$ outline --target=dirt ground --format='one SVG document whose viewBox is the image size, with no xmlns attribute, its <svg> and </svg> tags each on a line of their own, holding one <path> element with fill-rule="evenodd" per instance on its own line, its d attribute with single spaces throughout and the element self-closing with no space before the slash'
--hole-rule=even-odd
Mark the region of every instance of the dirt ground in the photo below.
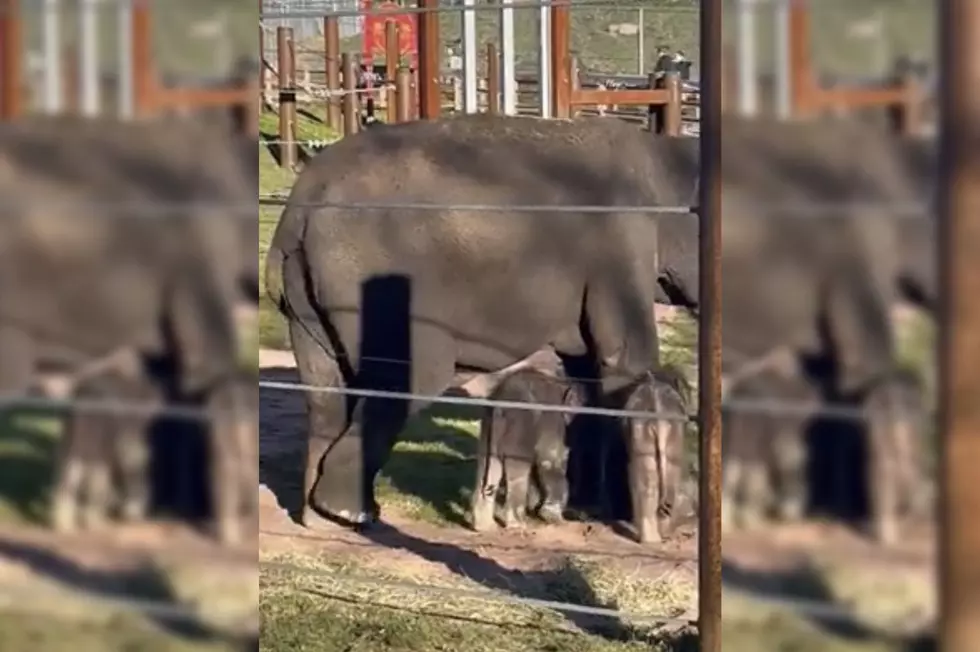
<svg viewBox="0 0 980 652">
<path fill-rule="evenodd" d="M 477 534 L 458 527 L 443 527 L 409 520 L 390 510 L 384 514 L 387 527 L 362 535 L 323 522 L 308 530 L 294 523 L 268 487 L 261 487 L 260 555 L 356 556 L 360 563 L 381 567 L 397 567 L 421 581 L 455 574 L 495 586 L 516 586 L 524 576 L 569 555 L 597 560 L 607 568 L 614 567 L 629 575 L 655 579 L 669 576 L 672 583 L 683 587 L 690 597 L 682 616 L 696 619 L 697 539 L 694 525 L 682 531 L 674 541 L 660 545 L 641 545 L 624 536 L 621 527 L 590 523 L 569 523 L 559 526 L 536 526 L 520 532 L 504 531 Z M 763 532 L 726 536 L 723 546 L 726 591 L 768 594 L 774 591 L 795 593 L 796 575 L 830 563 L 848 575 L 858 574 L 874 583 L 881 578 L 900 577 L 924 586 L 930 585 L 935 551 L 930 530 L 909 534 L 898 548 L 883 550 L 843 527 L 816 523 L 790 527 L 768 528 Z M 263 456 L 302 450 L 305 427 L 305 400 L 300 392 L 263 391 L 261 409 L 261 447 Z M 295 383 L 291 353 L 266 351 L 259 355 L 264 379 Z M 814 597 L 811 586 L 798 597 Z"/>
</svg>

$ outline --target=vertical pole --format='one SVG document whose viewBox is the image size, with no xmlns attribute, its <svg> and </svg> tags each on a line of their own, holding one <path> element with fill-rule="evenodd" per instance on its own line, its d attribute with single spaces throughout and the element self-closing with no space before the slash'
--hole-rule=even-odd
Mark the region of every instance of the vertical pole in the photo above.
<svg viewBox="0 0 980 652">
<path fill-rule="evenodd" d="M 43 11 L 43 41 L 44 63 L 44 110 L 49 113 L 59 113 L 62 109 L 62 92 L 60 39 L 60 0 L 45 0 Z"/>
<path fill-rule="evenodd" d="M 78 61 L 81 98 L 80 103 L 81 114 L 87 116 L 97 116 L 100 111 L 100 72 L 98 28 L 99 4 L 98 0 L 80 0 L 79 31 L 79 56 Z"/>
<path fill-rule="evenodd" d="M 148 0 L 133 0 L 132 13 L 132 40 L 133 48 L 132 55 L 134 98 L 134 111 L 137 116 L 143 116 L 152 111 L 153 97 L 155 90 L 155 82 L 152 61 L 151 19 Z"/>
<path fill-rule="evenodd" d="M 0 0 L 0 119 L 11 119 L 20 115 L 22 108 L 22 69 L 21 65 L 22 45 L 22 38 L 19 0 Z"/>
<path fill-rule="evenodd" d="M 980 393 L 980 292 L 980 261 L 975 253 L 980 245 L 980 99 L 976 91 L 980 86 L 980 5 L 974 0 L 948 0 L 940 4 L 940 33 L 938 41 L 941 52 L 940 184 L 939 261 L 941 268 L 940 351 L 939 423 L 942 443 L 940 480 L 940 594 L 939 651 L 944 652 L 971 652 L 980 648 L 980 527 L 976 518 L 980 505 L 980 484 L 976 479 L 976 466 L 980 456 L 980 409 L 976 400 Z"/>
<path fill-rule="evenodd" d="M 439 83 L 439 44 L 440 40 L 439 31 L 439 15 L 437 11 L 439 4 L 439 0 L 419 0 L 419 5 L 424 11 L 418 15 L 418 48 L 419 58 L 418 62 L 419 112 L 421 119 L 434 119 L 439 117 L 441 107 Z"/>
<path fill-rule="evenodd" d="M 790 81 L 790 107 L 791 117 L 804 116 L 811 110 L 812 85 L 814 81 L 810 61 L 811 54 L 810 37 L 809 8 L 803 0 L 789 0 L 787 24 L 788 28 L 788 58 L 790 69 L 789 73 Z"/>
<path fill-rule="evenodd" d="M 263 0 L 257 0 L 258 6 L 258 12 L 260 19 L 258 29 L 258 46 L 260 58 L 259 75 L 258 83 L 259 83 L 260 92 L 264 94 L 266 86 L 266 76 L 267 72 L 265 64 L 266 60 L 265 31 L 265 27 L 261 20 L 261 16 L 263 13 Z"/>
<path fill-rule="evenodd" d="M 500 78 L 499 63 L 499 57 L 493 43 L 488 43 L 486 55 L 487 57 L 487 113 L 491 115 L 495 115 L 499 112 L 500 100 L 499 102 L 500 87 L 499 82 Z"/>
<path fill-rule="evenodd" d="M 277 43 L 279 87 L 279 132 L 278 136 L 281 155 L 280 160 L 281 167 L 292 170 L 297 160 L 295 138 L 296 110 L 295 102 L 294 63 L 291 58 L 293 50 L 290 43 L 293 39 L 292 28 L 279 26 L 277 30 Z"/>
<path fill-rule="evenodd" d="M 119 59 L 118 78 L 118 114 L 121 119 L 131 119 L 135 113 L 135 102 L 133 78 L 134 74 L 133 57 L 132 8 L 130 0 L 120 0 L 117 6 L 117 16 L 116 27 L 118 35 L 118 55 Z M 260 71 L 265 69 L 260 64 Z"/>
<path fill-rule="evenodd" d="M 639 7 L 637 22 L 638 27 L 637 36 L 637 75 L 642 77 L 645 73 L 645 29 L 644 25 L 645 21 L 645 15 L 643 7 Z"/>
<path fill-rule="evenodd" d="M 757 93 L 756 32 L 755 28 L 757 7 L 755 0 L 739 0 L 737 4 L 738 28 L 737 50 L 738 62 L 738 68 L 737 79 L 739 91 L 739 112 L 744 115 L 755 115 L 758 109 L 757 104 Z"/>
<path fill-rule="evenodd" d="M 791 118 L 793 113 L 792 98 L 794 92 L 791 65 L 791 54 L 789 8 L 789 3 L 793 0 L 780 0 L 774 4 L 775 54 L 775 113 L 778 119 L 787 120 Z"/>
<path fill-rule="evenodd" d="M 325 68 L 326 86 L 329 93 L 327 103 L 327 111 L 326 118 L 327 126 L 338 132 L 342 127 L 341 109 L 340 98 L 333 94 L 340 89 L 340 49 L 339 24 L 337 16 L 326 16 L 324 20 L 325 62 Z"/>
<path fill-rule="evenodd" d="M 412 75 L 410 69 L 404 66 L 400 66 L 396 72 L 395 84 L 396 122 L 405 122 L 410 121 L 413 113 L 412 104 L 413 100 L 412 89 Z"/>
<path fill-rule="evenodd" d="M 341 54 L 343 98 L 343 120 L 345 136 L 357 134 L 360 126 L 360 120 L 358 98 L 356 92 L 356 65 L 354 57 L 348 51 Z"/>
<path fill-rule="evenodd" d="M 463 61 L 463 83 L 464 87 L 463 108 L 464 112 L 469 114 L 478 112 L 478 84 L 477 67 L 478 47 L 476 25 L 476 12 L 470 8 L 476 5 L 475 0 L 464 0 L 464 6 L 469 8 L 462 11 Z"/>
<path fill-rule="evenodd" d="M 539 45 L 539 59 L 538 64 L 539 86 L 539 115 L 544 118 L 549 118 L 553 116 L 552 73 L 550 56 L 551 52 L 551 28 L 550 24 L 551 14 L 551 7 L 543 6 L 538 9 Z"/>
<path fill-rule="evenodd" d="M 500 14 L 501 56 L 501 78 L 500 85 L 502 97 L 502 112 L 506 115 L 516 115 L 516 80 L 514 26 L 514 17 L 513 0 L 500 0 L 502 7 Z"/>
<path fill-rule="evenodd" d="M 701 304 L 698 334 L 699 506 L 698 560 L 699 574 L 698 591 L 700 652 L 721 652 L 721 615 L 722 603 L 721 580 L 721 369 L 722 334 L 721 298 L 722 294 L 721 254 L 722 238 L 721 98 L 722 66 L 722 0 L 701 0 L 700 9 L 700 161 L 698 199 L 699 241 L 699 293 Z"/>
<path fill-rule="evenodd" d="M 385 25 L 385 83 L 386 113 L 388 122 L 393 123 L 397 122 L 397 101 L 394 88 L 400 58 L 399 47 L 399 26 L 394 20 L 388 20 Z"/>
<path fill-rule="evenodd" d="M 566 119 L 570 118 L 570 94 L 571 90 L 569 33 L 570 29 L 570 10 L 567 3 L 551 5 L 550 25 L 551 29 L 551 79 L 553 87 L 553 110 L 555 118 Z"/>
</svg>

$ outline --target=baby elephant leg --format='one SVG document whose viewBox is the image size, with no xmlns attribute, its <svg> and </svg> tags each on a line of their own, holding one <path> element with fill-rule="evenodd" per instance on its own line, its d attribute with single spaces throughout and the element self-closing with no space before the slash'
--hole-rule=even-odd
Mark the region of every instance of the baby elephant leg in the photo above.
<svg viewBox="0 0 980 652">
<path fill-rule="evenodd" d="M 504 458 L 503 465 L 506 484 L 506 496 L 503 523 L 504 527 L 510 527 L 525 524 L 526 510 L 529 483 L 531 479 L 532 465 L 531 461 L 525 458 L 511 456 Z"/>
<path fill-rule="evenodd" d="M 495 527 L 494 515 L 496 499 L 504 473 L 504 465 L 499 457 L 481 453 L 478 463 L 478 476 L 473 490 L 471 506 L 472 526 L 475 531 L 488 531 Z"/>
<path fill-rule="evenodd" d="M 552 455 L 538 459 L 536 466 L 537 476 L 540 483 L 543 495 L 537 509 L 537 515 L 546 522 L 555 524 L 562 522 L 568 495 L 568 486 L 566 472 L 567 451 L 563 448 L 554 450 Z M 532 481 L 531 486 L 537 484 Z"/>
</svg>

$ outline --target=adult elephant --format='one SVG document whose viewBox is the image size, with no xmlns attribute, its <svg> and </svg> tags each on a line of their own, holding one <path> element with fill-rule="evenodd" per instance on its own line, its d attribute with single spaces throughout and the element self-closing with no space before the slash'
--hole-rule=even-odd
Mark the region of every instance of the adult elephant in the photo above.
<svg viewBox="0 0 980 652">
<path fill-rule="evenodd" d="M 724 124 L 723 161 L 723 366 L 728 380 L 757 372 L 803 374 L 827 401 L 871 405 L 887 394 L 894 378 L 895 344 L 889 309 L 902 298 L 928 309 L 935 307 L 937 288 L 933 219 L 897 214 L 888 205 L 921 205 L 927 198 L 933 152 L 928 144 L 908 142 L 852 123 L 783 124 L 730 120 Z M 662 251 L 661 299 L 697 309 L 696 224 L 663 218 L 660 240 L 686 241 L 686 246 Z M 883 542 L 896 538 L 895 500 L 882 461 L 890 458 L 889 424 L 876 420 L 870 429 L 872 475 L 870 500 L 875 534 Z M 697 144 L 679 141 L 663 150 L 673 150 L 671 168 L 696 170 Z M 826 450 L 828 440 L 822 437 L 816 446 Z M 819 203 L 826 207 L 817 214 L 809 214 Z"/>
<path fill-rule="evenodd" d="M 648 150 L 650 144 L 635 128 L 617 121 L 562 122 L 523 118 L 470 116 L 380 127 L 332 145 L 313 159 L 297 179 L 273 237 L 267 260 L 266 290 L 286 319 L 301 379 L 311 385 L 392 390 L 436 396 L 451 386 L 456 370 L 493 373 L 545 347 L 594 362 L 606 391 L 657 364 L 658 346 L 653 307 L 657 276 L 657 221 L 651 215 L 624 211 L 598 214 L 575 209 L 576 205 L 628 206 L 681 204 L 684 184 Z M 310 508 L 343 523 L 363 523 L 379 515 L 372 486 L 408 416 L 426 404 L 360 400 L 323 392 L 309 394 L 308 504 L 303 520 L 310 518 Z M 564 212 L 481 211 L 461 204 L 562 205 Z M 348 202 L 407 202 L 449 204 L 438 209 L 343 207 Z"/>
<path fill-rule="evenodd" d="M 246 145 L 192 124 L 128 124 L 106 119 L 33 118 L 0 127 L 0 195 L 5 198 L 5 227 L 0 234 L 0 356 L 0 394 L 24 393 L 43 376 L 54 374 L 71 379 L 93 372 L 122 352 L 147 360 L 146 377 L 174 396 L 204 399 L 237 371 L 239 349 L 234 307 L 258 299 L 256 180 L 242 154 Z"/>
</svg>

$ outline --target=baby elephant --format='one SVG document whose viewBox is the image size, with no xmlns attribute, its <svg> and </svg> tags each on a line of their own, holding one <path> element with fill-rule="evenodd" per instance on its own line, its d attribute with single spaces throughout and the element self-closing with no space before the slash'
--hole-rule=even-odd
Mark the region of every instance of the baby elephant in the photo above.
<svg viewBox="0 0 980 652">
<path fill-rule="evenodd" d="M 655 413 L 657 417 L 624 419 L 624 434 L 626 438 L 629 459 L 628 472 L 632 519 L 636 535 L 640 543 L 665 540 L 673 533 L 679 513 L 683 475 L 684 442 L 690 393 L 686 379 L 677 371 L 666 368 L 650 372 L 631 384 L 621 398 L 623 410 Z"/>
<path fill-rule="evenodd" d="M 570 413 L 524 409 L 487 407 L 482 422 L 476 482 L 472 502 L 473 530 L 484 531 L 493 528 L 496 497 L 502 480 L 506 483 L 506 498 L 503 525 L 507 527 L 523 522 L 528 505 L 529 486 L 536 475 L 541 495 L 540 504 L 529 505 L 544 520 L 551 522 L 561 521 L 567 498 L 568 489 L 566 476 L 567 450 L 565 443 L 566 428 L 574 415 Z M 585 405 L 584 392 L 575 383 L 528 368 L 522 368 L 504 377 L 489 396 L 491 400 L 510 401 L 579 407 Z"/>
<path fill-rule="evenodd" d="M 52 526 L 59 531 L 71 531 L 79 527 L 90 529 L 103 527 L 115 511 L 125 521 L 137 521 L 145 518 L 149 504 L 150 491 L 147 470 L 149 458 L 148 426 L 155 416 L 154 408 L 159 405 L 158 391 L 145 379 L 140 379 L 131 374 L 108 371 L 78 383 L 74 393 L 76 399 L 85 402 L 112 402 L 136 407 L 125 412 L 81 404 L 72 408 L 61 443 L 52 508 Z"/>
<path fill-rule="evenodd" d="M 778 373 L 761 372 L 740 380 L 732 386 L 727 398 L 735 404 L 723 409 L 723 439 L 722 518 L 723 530 L 728 531 L 735 527 L 751 528 L 761 524 L 773 511 L 779 520 L 792 521 L 802 518 L 808 502 L 806 463 L 806 427 L 819 398 L 815 390 L 802 378 L 786 377 Z M 737 401 L 769 401 L 788 404 L 793 410 L 772 412 L 738 409 Z"/>
</svg>

